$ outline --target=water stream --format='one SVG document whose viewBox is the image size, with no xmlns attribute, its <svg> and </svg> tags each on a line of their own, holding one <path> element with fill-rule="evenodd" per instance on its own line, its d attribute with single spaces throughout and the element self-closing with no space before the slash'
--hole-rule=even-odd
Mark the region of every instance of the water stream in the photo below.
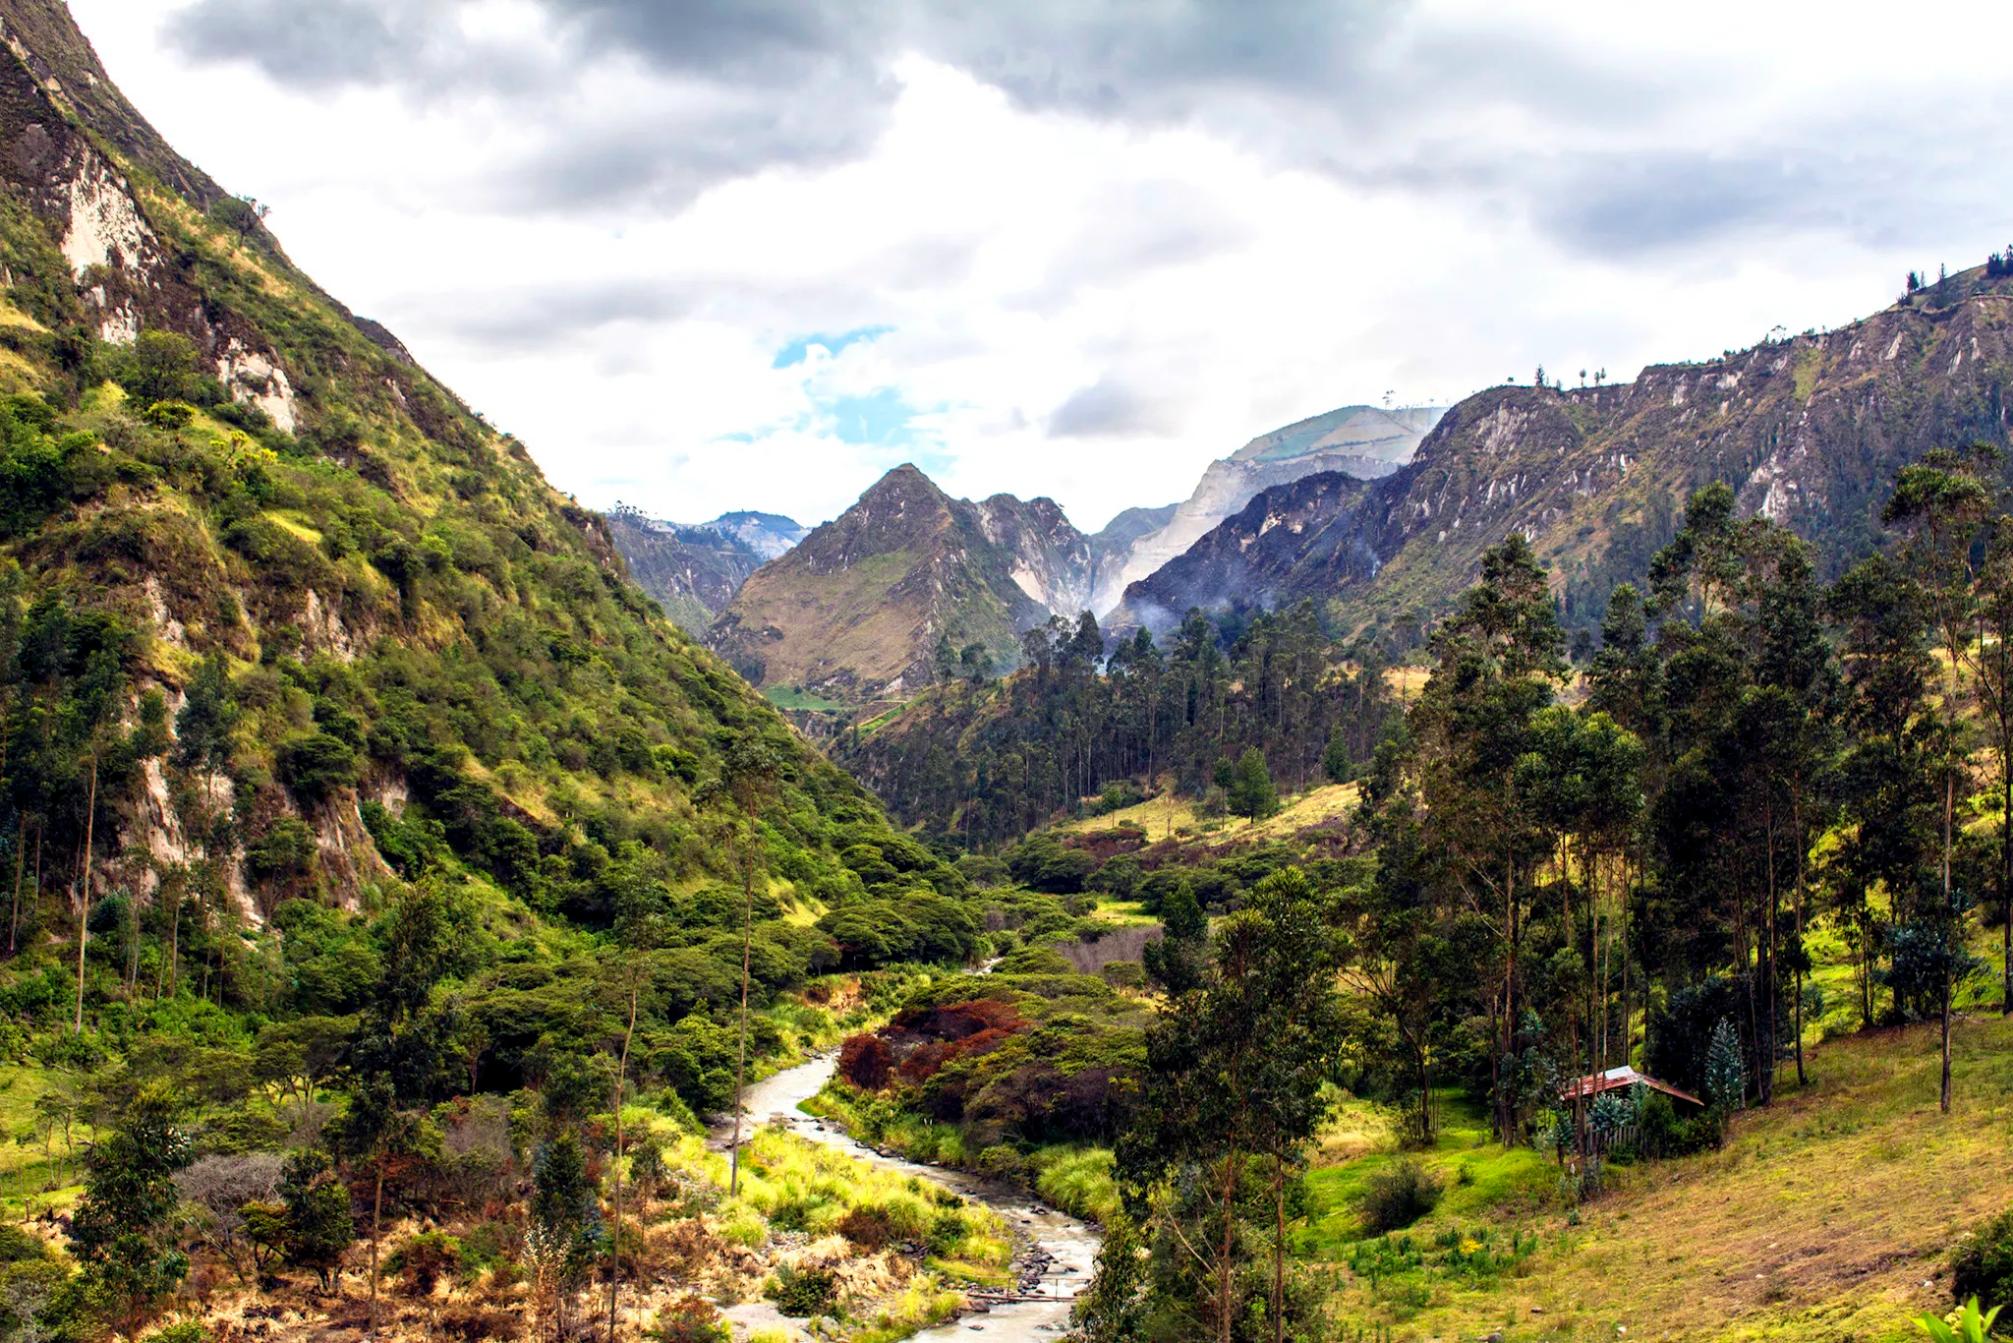
<svg viewBox="0 0 2013 1343">
<path fill-rule="evenodd" d="M 1011 1300 L 998 1301 L 960 1319 L 914 1335 L 920 1343 L 948 1343 L 952 1340 L 996 1340 L 1002 1343 L 1045 1343 L 1065 1330 L 1072 1302 L 1089 1282 L 1100 1238 L 1092 1226 L 1048 1207 L 1018 1189 L 963 1172 L 913 1162 L 880 1153 L 848 1136 L 838 1124 L 805 1113 L 800 1105 L 821 1090 L 835 1070 L 836 1057 L 826 1054 L 748 1087 L 744 1110 L 755 1127 L 779 1121 L 800 1137 L 839 1150 L 864 1163 L 929 1180 L 996 1212 L 1024 1245 L 1016 1260 L 1020 1283 Z"/>
</svg>

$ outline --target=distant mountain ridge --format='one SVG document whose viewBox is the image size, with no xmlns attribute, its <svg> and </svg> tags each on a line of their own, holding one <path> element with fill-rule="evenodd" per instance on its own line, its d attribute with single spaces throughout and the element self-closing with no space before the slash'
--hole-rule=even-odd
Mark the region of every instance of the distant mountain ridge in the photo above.
<svg viewBox="0 0 2013 1343">
<path fill-rule="evenodd" d="M 1827 577 L 1877 545 L 1879 508 L 1896 469 L 1934 447 L 2007 440 L 2013 353 L 2013 279 L 1963 271 L 1842 329 L 1770 342 L 1714 360 L 1647 367 L 1633 383 L 1578 390 L 1509 386 L 1480 392 L 1446 411 L 1408 466 L 1366 485 L 1316 475 L 1260 493 L 1179 559 L 1128 588 L 1111 627 L 1164 629 L 1192 605 L 1220 614 L 1313 598 L 1337 629 L 1381 631 L 1406 646 L 1472 581 L 1483 550 L 1513 530 L 1525 533 L 1550 568 L 1567 624 L 1595 626 L 1615 582 L 1642 579 L 1651 555 L 1671 537 L 1689 491 L 1715 480 L 1732 483 L 1743 511 L 1767 514 L 1813 542 Z"/>
<path fill-rule="evenodd" d="M 995 495 L 979 503 L 951 498 L 911 464 L 889 472 L 838 518 L 812 531 L 798 545 L 753 573 L 709 631 L 706 640 L 760 687 L 796 689 L 846 703 L 911 691 L 934 678 L 938 643 L 946 639 L 956 653 L 976 644 L 994 669 L 1018 662 L 1020 633 L 1056 614 L 1072 616 L 1086 607 L 1094 571 L 1092 545 L 1051 499 Z"/>
<path fill-rule="evenodd" d="M 1145 578 L 1184 553 L 1218 524 L 1245 506 L 1259 491 L 1320 472 L 1342 472 L 1362 480 L 1388 475 L 1407 463 L 1444 411 L 1437 407 L 1384 408 L 1352 404 L 1258 435 L 1233 454 L 1210 464 L 1188 499 L 1175 506 L 1164 522 L 1110 548 L 1092 595 L 1092 608 L 1102 615 L 1117 606 L 1129 585 Z"/>
<path fill-rule="evenodd" d="M 636 509 L 619 505 L 605 515 L 610 535 L 638 584 L 688 633 L 702 635 L 752 572 L 794 546 L 809 530 L 781 515 L 753 512 L 731 512 L 705 524 L 684 524 L 649 517 Z"/>
</svg>

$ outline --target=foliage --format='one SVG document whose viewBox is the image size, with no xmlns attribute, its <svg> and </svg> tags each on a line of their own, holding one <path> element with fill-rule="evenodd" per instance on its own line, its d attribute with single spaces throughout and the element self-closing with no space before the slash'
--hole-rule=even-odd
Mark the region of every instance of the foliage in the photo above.
<svg viewBox="0 0 2013 1343">
<path fill-rule="evenodd" d="M 2013 1302 L 2013 1209 L 2009 1209 L 1981 1225 L 1961 1242 L 1952 1257 L 1953 1298 L 1959 1302 L 1971 1298 L 2003 1306 Z"/>
<path fill-rule="evenodd" d="M 72 1220 L 69 1239 L 83 1276 L 86 1295 L 131 1337 L 150 1308 L 173 1291 L 187 1271 L 188 1259 L 174 1244 L 172 1219 L 180 1197 L 173 1177 L 190 1162 L 190 1142 L 177 1120 L 176 1106 L 165 1087 L 155 1086 L 137 1095 L 114 1131 L 91 1151 L 84 1195 Z"/>
<path fill-rule="evenodd" d="M 796 1317 L 813 1317 L 833 1313 L 837 1304 L 837 1277 L 831 1269 L 818 1266 L 797 1266 L 786 1264 L 778 1268 L 768 1293 L 780 1313 Z"/>
<path fill-rule="evenodd" d="M 1982 1312 L 1975 1297 L 1968 1300 L 1947 1318 L 1926 1314 L 1916 1317 L 1915 1322 L 1918 1328 L 1936 1343 L 1988 1343 L 1994 1336 L 1993 1325 L 2002 1307 L 1996 1306 Z"/>
<path fill-rule="evenodd" d="M 1441 1198 L 1441 1185 L 1414 1160 L 1405 1160 L 1396 1163 L 1375 1175 L 1366 1183 L 1359 1206 L 1365 1230 L 1371 1234 L 1382 1234 L 1408 1227 L 1433 1210 Z"/>
</svg>

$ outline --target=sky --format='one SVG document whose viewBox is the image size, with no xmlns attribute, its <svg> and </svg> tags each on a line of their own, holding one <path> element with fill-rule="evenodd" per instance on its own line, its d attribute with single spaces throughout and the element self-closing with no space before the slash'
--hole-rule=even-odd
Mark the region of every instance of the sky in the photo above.
<svg viewBox="0 0 2013 1343">
<path fill-rule="evenodd" d="M 1836 327 L 1890 303 L 1908 269 L 1971 266 L 2013 238 L 2013 82 L 2003 77 L 2013 6 L 1435 0 L 1321 4 L 1308 0 L 391 0 L 69 0 L 115 80 L 176 147 L 232 190 L 261 199 L 287 252 L 337 298 L 397 332 L 418 359 L 497 426 L 521 437 L 556 486 L 599 508 L 621 501 L 682 522 L 753 507 L 814 523 L 837 514 L 887 469 L 912 460 L 955 495 L 1050 495 L 1087 531 L 1123 508 L 1185 498 L 1203 467 L 1258 433 L 1343 404 L 1443 404 L 1542 367 L 1567 381 L 1746 347 L 1773 330 Z"/>
</svg>

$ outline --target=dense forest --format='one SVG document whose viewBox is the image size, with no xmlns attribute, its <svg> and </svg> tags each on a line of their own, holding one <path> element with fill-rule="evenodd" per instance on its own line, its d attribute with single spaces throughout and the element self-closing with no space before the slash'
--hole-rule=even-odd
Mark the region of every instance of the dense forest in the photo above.
<svg viewBox="0 0 2013 1343">
<path fill-rule="evenodd" d="M 1307 1337 L 1335 1324 L 1306 1275 L 1289 1272 L 1312 1142 L 1336 1093 L 1383 1097 L 1399 1110 L 1400 1147 L 1433 1149 L 1450 1087 L 1476 1104 L 1500 1149 L 1551 1152 L 1569 1202 L 1597 1199 L 1614 1171 L 1720 1147 L 1736 1116 L 1811 1087 L 1805 1043 L 1819 1017 L 1846 1031 L 1925 1022 L 1935 1059 L 1925 1102 L 1953 1109 L 1952 1021 L 1961 1007 L 2013 1012 L 2007 949 L 2008 628 L 2013 601 L 2013 531 L 1996 451 L 1932 452 L 1900 473 L 1884 511 L 1890 546 L 1822 586 L 1807 545 L 1765 518 L 1740 516 L 1723 485 L 1696 492 L 1643 590 L 1624 584 L 1611 595 L 1599 649 L 1577 674 L 1568 663 L 1553 585 L 1520 535 L 1488 550 L 1477 583 L 1431 635 L 1429 675 L 1363 781 L 1364 856 L 1310 860 L 1277 843 L 1226 865 L 1120 828 L 1038 836 L 1007 850 L 1010 870 L 1036 884 L 1137 901 L 1166 931 L 1143 955 L 1149 985 L 1164 1000 L 1116 1092 L 1090 1050 L 1053 1083 L 1047 1127 L 999 1128 L 1000 1104 L 1026 1077 L 982 1042 L 1024 1026 L 965 1004 L 969 1028 L 922 1008 L 848 1048 L 846 1075 L 855 1093 L 961 1122 L 968 1145 L 1018 1133 L 1029 1140 L 1117 1138 L 1116 1185 L 1102 1271 L 1079 1316 L 1087 1338 Z M 1131 667 L 1093 677 L 1087 623 L 1080 653 L 1053 651 L 1002 693 L 1015 706 L 1125 701 Z M 1428 1176 L 1401 1166 L 1361 1204 L 1369 1229 L 1400 1232 L 1440 1197 Z M 1295 646 L 1260 629 L 1232 658 L 1255 672 L 1240 692 L 1268 704 L 1253 650 Z M 1660 1085 L 1596 1089 L 1573 1080 L 1631 1063 Z M 1130 1023 L 1102 1012 L 1087 1027 L 1119 1049 Z M 1338 678 L 1327 713 L 1357 711 L 1351 678 Z M 1304 748 L 1273 773 L 1304 781 L 1315 768 Z M 1207 650 L 1177 654 L 1170 668 L 1221 665 Z M 1106 730 L 1099 749 L 1120 760 L 1129 743 Z M 1025 999 L 1013 992 L 990 1009 L 1016 1018 Z M 854 1114 L 888 1132 L 889 1120 L 861 1101 Z M 1987 1231 L 1975 1255 L 2004 1254 Z"/>
<path fill-rule="evenodd" d="M 852 725 L 832 745 L 833 756 L 876 790 L 899 818 L 981 850 L 995 849 L 1111 790 L 1100 805 L 1119 805 L 1168 780 L 1176 790 L 1228 806 L 1235 764 L 1251 750 L 1261 752 L 1274 785 L 1298 789 L 1324 777 L 1346 779 L 1368 764 L 1396 717 L 1396 702 L 1375 647 L 1343 653 L 1324 631 L 1310 602 L 1279 612 L 1248 617 L 1232 635 L 1196 610 L 1163 649 L 1143 628 L 1110 649 L 1088 611 L 1073 626 L 1057 617 L 1025 633 L 1023 670 L 997 683 L 977 674 L 961 678 L 947 657 L 938 684 L 886 724 Z"/>
</svg>

